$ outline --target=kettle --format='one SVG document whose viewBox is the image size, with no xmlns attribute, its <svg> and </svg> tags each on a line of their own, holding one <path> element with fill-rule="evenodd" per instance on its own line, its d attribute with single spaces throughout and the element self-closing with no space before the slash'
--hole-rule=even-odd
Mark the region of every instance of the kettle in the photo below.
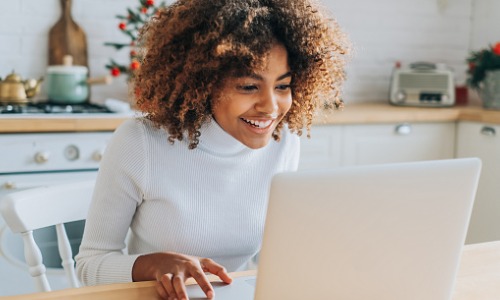
<svg viewBox="0 0 500 300">
<path fill-rule="evenodd" d="M 20 76 L 13 72 L 11 74 L 7 75 L 5 79 L 0 81 L 0 102 L 17 103 L 24 103 L 28 102 L 28 99 L 33 97 L 38 93 L 40 89 L 40 85 L 43 80 L 43 76 L 39 80 L 33 79 L 22 80 Z"/>
</svg>

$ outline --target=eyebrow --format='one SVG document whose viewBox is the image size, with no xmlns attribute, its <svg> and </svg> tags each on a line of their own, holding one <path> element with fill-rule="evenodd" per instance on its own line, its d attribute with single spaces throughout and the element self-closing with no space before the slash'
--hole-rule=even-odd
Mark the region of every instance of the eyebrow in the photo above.
<svg viewBox="0 0 500 300">
<path fill-rule="evenodd" d="M 257 74 L 253 73 L 246 75 L 241 77 L 245 77 L 247 76 L 254 79 L 259 80 L 263 80 L 263 77 Z M 290 71 L 282 75 L 277 78 L 277 81 L 279 81 L 288 77 L 290 77 L 292 76 L 292 72 Z"/>
</svg>

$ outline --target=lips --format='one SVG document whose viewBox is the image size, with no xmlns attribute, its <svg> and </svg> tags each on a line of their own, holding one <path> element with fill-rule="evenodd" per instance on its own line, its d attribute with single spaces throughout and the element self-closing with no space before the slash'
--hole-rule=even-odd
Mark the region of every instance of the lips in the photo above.
<svg viewBox="0 0 500 300">
<path fill-rule="evenodd" d="M 262 128 L 260 129 L 266 128 L 271 125 L 274 120 L 275 119 L 265 120 L 251 120 L 253 119 L 240 118 L 240 119 L 256 128 Z"/>
</svg>

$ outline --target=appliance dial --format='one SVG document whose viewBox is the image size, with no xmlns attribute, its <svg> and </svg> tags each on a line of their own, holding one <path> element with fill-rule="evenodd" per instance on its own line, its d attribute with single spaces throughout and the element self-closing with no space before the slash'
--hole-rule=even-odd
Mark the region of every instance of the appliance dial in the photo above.
<svg viewBox="0 0 500 300">
<path fill-rule="evenodd" d="M 74 161 L 78 159 L 80 155 L 80 152 L 77 146 L 73 145 L 68 145 L 64 150 L 64 156 L 70 161 Z"/>
<path fill-rule="evenodd" d="M 406 99 L 406 93 L 403 91 L 398 91 L 396 95 L 396 99 L 398 103 L 401 103 L 405 101 Z"/>
<path fill-rule="evenodd" d="M 48 161 L 50 156 L 50 153 L 46 151 L 39 151 L 41 152 L 37 152 L 34 157 L 35 162 L 42 164 Z"/>
<path fill-rule="evenodd" d="M 97 162 L 101 161 L 101 160 L 103 156 L 103 150 L 97 150 L 95 151 L 94 151 L 92 155 L 92 159 Z"/>
<path fill-rule="evenodd" d="M 6 190 L 14 189 L 16 188 L 16 184 L 15 183 L 11 181 L 8 181 L 4 183 L 3 186 Z"/>
</svg>

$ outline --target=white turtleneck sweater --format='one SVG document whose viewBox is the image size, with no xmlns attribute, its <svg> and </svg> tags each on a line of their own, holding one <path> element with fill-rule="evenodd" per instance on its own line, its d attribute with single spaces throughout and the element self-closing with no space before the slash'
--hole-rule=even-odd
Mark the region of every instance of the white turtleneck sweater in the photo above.
<svg viewBox="0 0 500 300">
<path fill-rule="evenodd" d="M 76 258 L 78 275 L 84 284 L 89 285 L 132 281 L 132 267 L 137 257 L 142 254 L 165 251 L 210 258 L 222 265 L 229 271 L 241 269 L 260 249 L 271 178 L 278 172 L 297 170 L 300 147 L 298 136 L 290 133 L 286 126 L 282 129 L 282 138 L 279 143 L 271 139 L 267 146 L 254 150 L 247 147 L 227 133 L 213 120 L 202 127 L 199 145 L 195 150 L 188 150 L 187 141 L 177 141 L 173 144 L 168 142 L 166 130 L 154 128 L 149 120 L 142 119 L 128 120 L 116 130 L 102 160 L 80 250 Z"/>
</svg>

